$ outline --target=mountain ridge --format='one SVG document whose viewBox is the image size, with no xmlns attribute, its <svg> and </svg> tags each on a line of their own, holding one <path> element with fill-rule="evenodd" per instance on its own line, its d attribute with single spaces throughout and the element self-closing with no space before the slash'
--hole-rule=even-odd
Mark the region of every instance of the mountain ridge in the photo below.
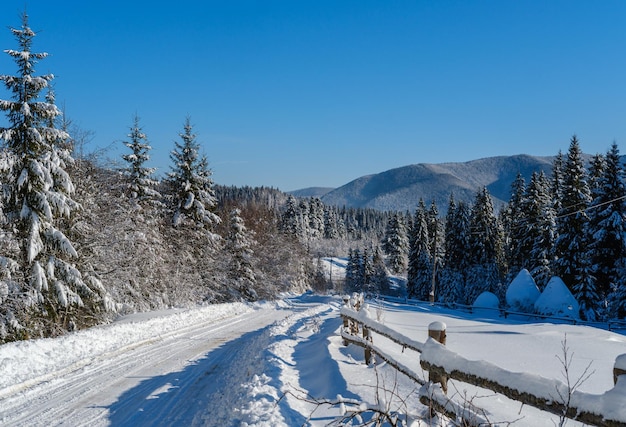
<svg viewBox="0 0 626 427">
<path fill-rule="evenodd" d="M 510 199 L 511 185 L 519 172 L 529 182 L 533 172 L 544 171 L 547 175 L 551 172 L 554 156 L 535 156 L 524 154 L 517 155 L 489 157 L 463 162 L 451 162 L 434 164 L 428 163 L 418 163 L 391 169 L 379 173 L 362 176 L 321 196 L 321 200 L 328 205 L 365 208 L 371 208 L 384 211 L 413 211 L 421 198 L 429 205 L 433 200 L 441 213 L 447 210 L 450 194 L 454 195 L 455 200 L 472 203 L 478 190 L 486 186 L 493 198 L 496 208 L 500 207 Z"/>
</svg>

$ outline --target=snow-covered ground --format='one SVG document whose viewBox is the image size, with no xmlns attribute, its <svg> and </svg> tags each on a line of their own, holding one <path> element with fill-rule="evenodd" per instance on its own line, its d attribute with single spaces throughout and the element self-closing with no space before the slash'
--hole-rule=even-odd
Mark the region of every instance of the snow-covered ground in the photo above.
<svg viewBox="0 0 626 427">
<path fill-rule="evenodd" d="M 364 363 L 362 349 L 355 346 L 344 346 L 338 332 L 341 324 L 339 298 L 306 294 L 277 302 L 251 305 L 231 304 L 130 316 L 108 325 L 56 338 L 0 345 L 0 425 L 52 426 L 57 425 L 97 425 L 131 426 L 154 425 L 263 426 L 325 426 L 354 406 L 338 402 L 363 402 L 362 408 L 385 404 L 408 416 L 409 425 L 425 426 L 428 409 L 418 402 L 418 386 L 383 362 L 371 367 Z M 613 387 L 612 369 L 617 356 L 626 352 L 626 336 L 591 327 L 487 318 L 433 307 L 374 302 L 370 310 L 385 325 L 418 341 L 425 341 L 429 323 L 440 320 L 447 324 L 447 347 L 469 359 L 486 360 L 508 370 L 533 373 L 543 377 L 562 380 L 562 343 L 566 336 L 572 359 L 571 376 L 578 377 L 590 363 L 592 375 L 579 387 L 582 391 L 600 394 Z M 525 426 L 553 426 L 557 418 L 484 390 L 452 382 L 449 390 L 464 396 L 475 405 L 486 409 L 490 421 Z M 374 344 L 384 345 L 388 351 L 412 369 L 421 373 L 418 357 L 398 345 L 379 341 Z M 430 425 L 447 425 L 447 421 L 436 419 Z M 325 405 L 320 399 L 329 399 Z"/>
</svg>

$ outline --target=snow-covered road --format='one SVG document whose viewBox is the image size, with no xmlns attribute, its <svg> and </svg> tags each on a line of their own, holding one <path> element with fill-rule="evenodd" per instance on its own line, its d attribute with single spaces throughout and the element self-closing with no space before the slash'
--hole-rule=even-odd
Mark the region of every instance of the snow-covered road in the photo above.
<svg viewBox="0 0 626 427">
<path fill-rule="evenodd" d="M 152 320 L 134 316 L 111 325 L 53 340 L 42 340 L 6 345 L 0 354 L 3 378 L 0 390 L 0 425 L 90 425 L 143 425 L 194 424 L 193 417 L 206 415 L 210 406 L 224 397 L 224 382 L 214 378 L 228 374 L 232 380 L 232 372 L 223 372 L 236 366 L 247 370 L 250 360 L 238 365 L 236 358 L 255 358 L 267 343 L 262 342 L 267 326 L 287 317 L 293 310 L 277 309 L 273 306 L 252 308 L 242 305 L 228 305 L 193 313 L 163 313 Z M 102 346 L 94 344 L 93 340 L 102 340 Z"/>
<path fill-rule="evenodd" d="M 383 408 L 394 413 L 405 414 L 407 426 L 448 426 L 444 419 L 427 420 L 429 409 L 418 401 L 418 385 L 382 361 L 374 365 L 366 365 L 362 348 L 343 345 L 340 333 L 340 298 L 307 294 L 272 303 L 244 304 L 237 303 L 133 315 L 107 325 L 54 338 L 11 343 L 0 346 L 0 426 L 184 426 L 257 427 L 325 426 L 363 407 Z M 563 380 L 559 354 L 566 336 L 572 359 L 571 372 L 575 380 L 591 365 L 590 377 L 581 386 L 581 391 L 600 394 L 613 387 L 612 368 L 617 356 L 626 352 L 624 335 L 585 326 L 523 321 L 459 312 L 424 304 L 415 306 L 399 303 L 374 302 L 369 312 L 385 325 L 417 341 L 425 341 L 429 323 L 443 320 L 448 326 L 448 348 L 472 360 L 485 360 L 514 372 L 527 372 L 549 379 Z M 456 396 L 484 409 L 485 417 L 531 427 L 558 425 L 559 418 L 485 390 L 451 381 L 449 386 Z M 376 335 L 373 343 L 417 373 L 421 372 L 419 356 Z"/>
</svg>

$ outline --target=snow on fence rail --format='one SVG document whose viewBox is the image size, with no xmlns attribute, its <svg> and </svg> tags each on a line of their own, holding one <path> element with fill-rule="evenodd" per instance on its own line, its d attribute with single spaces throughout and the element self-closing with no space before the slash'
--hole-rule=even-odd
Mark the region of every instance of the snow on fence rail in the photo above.
<svg viewBox="0 0 626 427">
<path fill-rule="evenodd" d="M 447 380 L 452 379 L 494 391 L 509 398 L 554 414 L 597 426 L 626 426 L 626 354 L 619 356 L 614 365 L 614 387 L 603 394 L 591 394 L 569 389 L 563 382 L 528 373 L 511 372 L 485 361 L 475 361 L 469 360 L 445 347 L 445 324 L 438 322 L 429 325 L 429 338 L 423 343 L 413 340 L 370 318 L 367 310 L 360 310 L 364 300 L 344 298 L 344 306 L 340 312 L 343 319 L 342 337 L 345 344 L 352 343 L 365 348 L 365 360 L 369 362 L 373 353 L 421 385 L 420 401 L 437 411 L 454 418 L 460 418 L 470 425 L 484 425 L 488 421 L 465 404 L 454 403 L 447 395 Z M 396 360 L 374 344 L 372 332 L 379 334 L 408 349 L 419 353 L 420 367 L 429 373 L 429 380 L 425 381 L 422 374 Z M 565 403 L 558 400 L 566 398 L 569 402 Z"/>
</svg>

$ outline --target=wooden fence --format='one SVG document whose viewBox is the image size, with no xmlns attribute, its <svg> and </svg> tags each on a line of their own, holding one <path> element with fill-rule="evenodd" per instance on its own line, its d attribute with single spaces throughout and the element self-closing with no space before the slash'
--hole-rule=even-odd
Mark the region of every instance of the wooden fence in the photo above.
<svg viewBox="0 0 626 427">
<path fill-rule="evenodd" d="M 343 326 L 341 335 L 345 345 L 354 344 L 363 347 L 365 360 L 369 363 L 374 354 L 422 386 L 420 392 L 420 401 L 434 410 L 445 414 L 454 419 L 462 419 L 465 425 L 485 425 L 490 424 L 480 410 L 464 402 L 455 402 L 446 395 L 448 378 L 494 391 L 514 400 L 557 415 L 580 421 L 589 425 L 613 427 L 626 425 L 626 354 L 618 357 L 613 370 L 615 387 L 600 396 L 571 390 L 562 381 L 547 379 L 531 374 L 510 372 L 484 361 L 471 361 L 445 348 L 446 330 L 444 323 L 436 322 L 429 325 L 429 336 L 424 343 L 418 342 L 391 329 L 369 317 L 367 310 L 361 310 L 363 303 L 362 297 L 344 298 L 344 306 L 341 311 Z M 407 349 L 416 353 L 415 360 L 420 360 L 421 373 L 399 362 L 374 343 L 374 333 L 385 337 Z M 552 395 L 541 392 L 548 389 L 558 392 L 563 401 L 559 401 Z M 428 381 L 424 378 L 428 372 Z"/>
</svg>

